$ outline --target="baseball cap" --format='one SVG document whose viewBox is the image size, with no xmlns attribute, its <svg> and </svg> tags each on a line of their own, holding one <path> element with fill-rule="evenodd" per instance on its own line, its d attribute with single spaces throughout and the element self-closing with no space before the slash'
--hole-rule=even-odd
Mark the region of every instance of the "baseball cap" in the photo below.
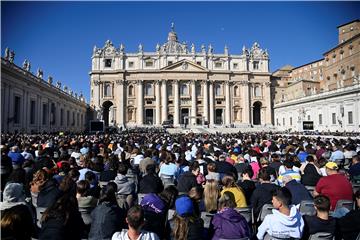
<svg viewBox="0 0 360 240">
<path fill-rule="evenodd" d="M 177 214 L 180 216 L 185 217 L 183 216 L 188 216 L 193 214 L 194 208 L 192 201 L 188 196 L 182 196 L 178 198 L 177 198 L 175 202 L 175 206 Z"/>
<path fill-rule="evenodd" d="M 327 163 L 326 163 L 325 167 L 330 169 L 333 170 L 337 170 L 338 168 L 337 164 L 334 162 L 329 162 Z"/>
</svg>

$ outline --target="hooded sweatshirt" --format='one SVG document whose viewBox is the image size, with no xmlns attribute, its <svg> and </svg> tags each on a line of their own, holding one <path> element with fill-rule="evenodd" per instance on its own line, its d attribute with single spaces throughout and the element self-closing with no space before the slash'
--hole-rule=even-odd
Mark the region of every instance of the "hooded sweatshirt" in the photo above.
<svg viewBox="0 0 360 240">
<path fill-rule="evenodd" d="M 237 239 L 241 238 L 250 237 L 250 229 L 248 224 L 245 218 L 239 213 L 235 210 L 231 208 L 225 208 L 214 216 L 212 222 L 214 229 L 214 235 L 212 240 L 225 239 Z"/>
<path fill-rule="evenodd" d="M 134 193 L 135 189 L 135 185 L 133 181 L 129 180 L 126 176 L 119 174 L 118 173 L 114 181 L 117 185 L 118 189 L 118 194 L 127 195 Z"/>
<path fill-rule="evenodd" d="M 300 214 L 297 210 L 295 206 L 292 206 L 290 210 L 290 215 L 286 216 L 279 211 L 275 209 L 272 210 L 272 214 L 266 216 L 262 224 L 258 227 L 257 239 L 262 240 L 267 232 L 271 237 L 282 238 L 301 238 L 303 231 L 304 226 L 304 222 Z"/>
</svg>

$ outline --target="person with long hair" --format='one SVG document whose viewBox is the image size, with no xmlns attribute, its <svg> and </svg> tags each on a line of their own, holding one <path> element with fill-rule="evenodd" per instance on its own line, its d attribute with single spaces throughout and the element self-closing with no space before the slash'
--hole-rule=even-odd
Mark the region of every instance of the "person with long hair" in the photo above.
<svg viewBox="0 0 360 240">
<path fill-rule="evenodd" d="M 1 215 L 1 239 L 8 240 L 18 239 L 25 240 L 30 240 L 33 232 L 34 227 L 31 213 L 26 205 L 20 204 L 7 209 L 3 211 Z"/>
<path fill-rule="evenodd" d="M 173 239 L 180 240 L 198 240 L 204 238 L 203 234 L 204 230 L 203 225 L 204 224 L 202 219 L 194 214 L 194 208 L 192 200 L 186 195 L 181 195 L 175 202 L 175 206 L 176 212 L 173 220 L 170 224 L 172 225 L 172 235 Z"/>
<path fill-rule="evenodd" d="M 207 180 L 207 181 L 204 188 L 203 196 L 203 200 L 202 202 L 200 205 L 200 210 L 203 210 L 210 213 L 215 213 L 217 210 L 217 204 L 220 193 L 219 190 L 218 181 L 212 180 Z M 202 208 L 202 204 L 203 203 L 204 208 L 203 206 Z"/>
<path fill-rule="evenodd" d="M 59 198 L 49 207 L 44 212 L 41 220 L 42 226 L 39 235 L 39 240 L 46 239 L 64 240 L 69 239 L 82 239 L 85 230 L 85 226 L 80 213 L 78 209 L 78 204 L 76 199 L 74 195 L 70 192 L 66 192 Z"/>
<path fill-rule="evenodd" d="M 229 175 L 226 175 L 222 180 L 223 185 L 223 189 L 221 192 L 221 196 L 223 196 L 225 192 L 227 192 L 233 195 L 235 200 L 236 206 L 236 207 L 240 208 L 243 207 L 247 207 L 246 198 L 241 188 L 237 185 L 236 185 L 234 177 Z"/>
<path fill-rule="evenodd" d="M 30 183 L 30 188 L 32 200 L 33 205 L 36 207 L 37 205 L 37 198 L 38 194 L 42 188 L 49 178 L 48 174 L 44 169 L 40 169 L 35 173 L 31 182 Z"/>
<path fill-rule="evenodd" d="M 234 209 L 236 205 L 232 195 L 227 192 L 225 192 L 219 200 L 219 205 L 218 212 L 213 218 L 211 222 L 210 230 L 210 234 L 213 240 L 224 239 L 238 239 L 247 237 L 250 238 L 250 228 L 245 218 L 238 212 Z"/>
</svg>

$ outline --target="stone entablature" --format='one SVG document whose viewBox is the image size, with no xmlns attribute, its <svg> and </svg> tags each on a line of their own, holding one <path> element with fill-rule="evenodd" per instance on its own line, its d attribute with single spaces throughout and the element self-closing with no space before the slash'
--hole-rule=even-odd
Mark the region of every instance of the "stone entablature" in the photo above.
<svg viewBox="0 0 360 240">
<path fill-rule="evenodd" d="M 2 100 L 1 129 L 3 133 L 7 132 L 12 133 L 16 131 L 21 132 L 30 133 L 64 131 L 79 132 L 84 131 L 89 117 L 89 107 L 86 103 L 82 94 L 75 93 L 66 86 L 62 86 L 58 80 L 55 86 L 50 75 L 47 80 L 43 80 L 43 71 L 38 68 L 36 76 L 30 71 L 30 62 L 25 60 L 22 68 L 14 64 L 14 62 L 7 54 L 8 49 L 5 53 L 5 57 L 1 59 L 1 94 Z"/>
</svg>

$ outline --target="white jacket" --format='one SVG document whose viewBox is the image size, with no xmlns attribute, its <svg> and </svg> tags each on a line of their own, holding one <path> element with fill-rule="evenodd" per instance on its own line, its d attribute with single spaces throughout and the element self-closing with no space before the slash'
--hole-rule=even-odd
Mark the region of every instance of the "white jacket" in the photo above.
<svg viewBox="0 0 360 240">
<path fill-rule="evenodd" d="M 258 239 L 261 240 L 263 239 L 266 233 L 267 233 L 271 236 L 278 238 L 296 238 L 300 239 L 302 235 L 304 226 L 304 221 L 301 215 L 297 210 L 295 206 L 292 206 L 290 210 L 290 215 L 286 216 L 275 209 L 272 210 L 272 214 L 267 215 L 261 225 L 259 226 L 257 236 Z"/>
<path fill-rule="evenodd" d="M 154 233 L 152 232 L 142 231 L 140 235 L 137 240 L 160 240 L 158 236 Z M 112 237 L 112 240 L 131 240 L 128 235 L 128 231 L 129 230 L 125 229 L 120 232 L 115 232 Z"/>
</svg>

